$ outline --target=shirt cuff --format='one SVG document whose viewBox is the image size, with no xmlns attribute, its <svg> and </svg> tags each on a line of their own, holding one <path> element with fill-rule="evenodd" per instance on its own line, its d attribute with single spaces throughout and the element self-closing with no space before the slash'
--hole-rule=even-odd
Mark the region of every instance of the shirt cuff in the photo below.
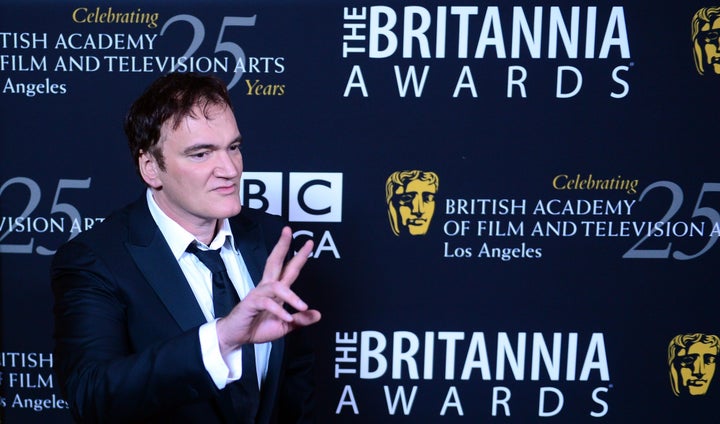
<svg viewBox="0 0 720 424">
<path fill-rule="evenodd" d="M 201 353 L 204 366 L 217 388 L 222 390 L 227 384 L 240 379 L 242 372 L 242 350 L 239 349 L 230 353 L 227 358 L 223 358 L 220 352 L 216 323 L 217 319 L 200 326 L 199 331 L 199 336 L 201 348 Z"/>
</svg>

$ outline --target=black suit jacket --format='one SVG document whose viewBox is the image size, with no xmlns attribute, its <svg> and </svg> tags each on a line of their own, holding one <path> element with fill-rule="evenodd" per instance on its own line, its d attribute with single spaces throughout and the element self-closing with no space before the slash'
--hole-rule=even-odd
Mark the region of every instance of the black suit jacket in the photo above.
<svg viewBox="0 0 720 424">
<path fill-rule="evenodd" d="M 52 263 L 52 285 L 55 297 L 55 371 L 75 418 L 82 422 L 121 422 L 224 423 L 236 422 L 231 404 L 215 386 L 203 365 L 197 328 L 206 320 L 175 258 L 150 213 L 144 195 L 138 201 L 116 212 L 94 228 L 70 241 L 59 249 Z M 312 352 L 297 343 L 295 334 L 273 342 L 268 370 L 260 401 L 259 423 L 310 422 L 312 413 Z M 243 208 L 239 215 L 230 219 L 235 242 L 255 283 L 260 281 L 266 258 L 279 236 L 283 223 L 276 217 Z"/>
</svg>

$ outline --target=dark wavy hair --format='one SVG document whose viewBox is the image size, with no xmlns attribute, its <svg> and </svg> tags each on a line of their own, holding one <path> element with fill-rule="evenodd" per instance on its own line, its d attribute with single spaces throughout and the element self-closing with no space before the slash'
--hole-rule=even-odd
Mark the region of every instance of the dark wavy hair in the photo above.
<svg viewBox="0 0 720 424">
<path fill-rule="evenodd" d="M 167 121 L 175 130 L 184 118 L 193 114 L 197 106 L 207 118 L 207 107 L 219 105 L 233 108 L 225 83 L 215 76 L 173 72 L 163 76 L 154 81 L 145 91 L 131 106 L 125 118 L 124 129 L 135 165 L 138 170 L 138 159 L 144 152 L 148 152 L 154 156 L 161 170 L 165 170 L 165 165 L 161 150 L 158 146 L 161 136 L 161 128 Z"/>
</svg>

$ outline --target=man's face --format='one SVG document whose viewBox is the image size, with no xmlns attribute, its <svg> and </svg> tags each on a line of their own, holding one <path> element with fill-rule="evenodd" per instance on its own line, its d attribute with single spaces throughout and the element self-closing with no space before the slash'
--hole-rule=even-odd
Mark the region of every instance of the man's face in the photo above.
<svg viewBox="0 0 720 424">
<path fill-rule="evenodd" d="M 425 181 L 417 180 L 412 180 L 405 186 L 398 187 L 395 192 L 394 201 L 395 206 L 398 212 L 400 228 L 406 228 L 411 235 L 421 235 L 426 234 L 435 208 L 435 186 Z"/>
<path fill-rule="evenodd" d="M 703 50 L 705 54 L 705 66 L 709 68 L 708 71 L 712 71 L 715 75 L 720 75 L 720 19 L 713 20 L 713 22 L 703 25 L 699 34 L 698 35 L 698 41 L 703 46 Z"/>
<path fill-rule="evenodd" d="M 707 391 L 715 371 L 717 355 L 717 348 L 704 343 L 695 343 L 686 350 L 681 350 L 678 354 L 677 358 L 679 365 L 679 369 L 682 387 L 686 388 L 687 392 L 691 395 L 704 395 Z"/>
<path fill-rule="evenodd" d="M 240 212 L 239 182 L 243 167 L 242 156 L 240 150 L 240 134 L 234 115 L 229 107 L 213 105 L 206 110 L 208 118 L 204 116 L 203 111 L 197 107 L 193 110 L 193 114 L 182 119 L 179 126 L 174 130 L 168 121 L 163 125 L 159 144 L 165 163 L 165 169 L 161 170 L 150 154 L 144 153 L 141 159 L 141 166 L 151 167 L 150 177 L 143 176 L 153 190 L 154 197 L 158 205 L 167 215 L 193 234 L 197 234 L 195 230 L 216 224 L 217 220 L 235 215 Z"/>
</svg>

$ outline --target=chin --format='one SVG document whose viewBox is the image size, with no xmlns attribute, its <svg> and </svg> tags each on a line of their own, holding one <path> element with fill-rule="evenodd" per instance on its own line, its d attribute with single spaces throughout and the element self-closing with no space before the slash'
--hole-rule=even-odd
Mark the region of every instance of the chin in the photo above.
<svg viewBox="0 0 720 424">
<path fill-rule="evenodd" d="M 234 205 L 221 208 L 217 208 L 215 211 L 215 215 L 218 219 L 222 219 L 231 217 L 237 215 L 241 209 L 241 205 Z"/>
<path fill-rule="evenodd" d="M 228 214 L 226 215 L 228 218 L 236 215 L 240 213 L 241 209 L 242 208 L 238 206 L 237 208 L 234 208 L 228 211 Z"/>
</svg>

